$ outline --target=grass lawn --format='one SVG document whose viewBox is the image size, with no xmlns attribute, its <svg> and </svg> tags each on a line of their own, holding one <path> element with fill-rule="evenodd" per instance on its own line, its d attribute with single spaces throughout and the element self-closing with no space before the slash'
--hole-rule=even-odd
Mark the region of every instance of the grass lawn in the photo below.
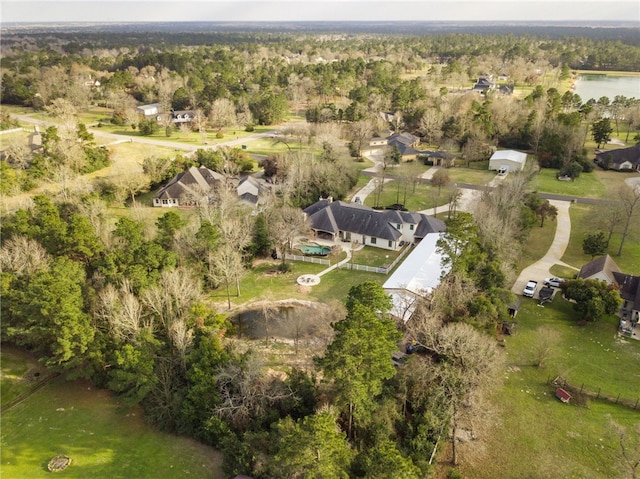
<svg viewBox="0 0 640 479">
<path fill-rule="evenodd" d="M 523 248 L 516 265 L 516 271 L 521 271 L 526 267 L 534 263 L 544 257 L 552 243 L 554 238 L 557 225 L 556 221 L 545 220 L 542 229 L 537 221 L 529 233 L 529 238 L 526 242 L 526 246 Z"/>
<path fill-rule="evenodd" d="M 447 169 L 451 181 L 457 183 L 463 183 L 477 185 L 483 185 L 489 183 L 496 176 L 496 172 L 489 171 L 486 169 L 482 169 L 461 167 L 459 168 L 451 168 Z M 487 166 L 488 168 L 488 161 Z"/>
<path fill-rule="evenodd" d="M 392 263 L 400 254 L 403 250 L 395 251 L 386 250 L 370 246 L 366 246 L 363 248 L 354 252 L 351 261 L 352 263 L 377 267 L 383 267 Z"/>
<path fill-rule="evenodd" d="M 611 433 L 610 423 L 612 419 L 626 427 L 635 443 L 629 449 L 638 448 L 640 439 L 632 435 L 632 427 L 640 421 L 638 411 L 622 406 L 593 400 L 588 403 L 588 408 L 563 404 L 553 396 L 553 387 L 546 382 L 560 374 L 572 384 L 583 385 L 596 391 L 600 388 L 609 395 L 631 398 L 639 396 L 640 372 L 640 342 L 620 339 L 616 334 L 617 320 L 612 317 L 597 323 L 579 326 L 569 303 L 557 295 L 553 302 L 540 309 L 534 301 L 525 299 L 517 318 L 518 325 L 516 334 L 506 338 L 507 369 L 504 386 L 495 392 L 494 401 L 499 411 L 493 430 L 488 432 L 487 454 L 483 460 L 469 462 L 459 468 L 463 476 L 480 479 L 501 478 L 601 478 L 628 477 L 628 471 L 620 472 L 621 458 L 619 444 Z M 541 326 L 551 327 L 556 333 L 554 353 L 549 359 L 545 368 L 536 368 L 533 350 Z"/>
<path fill-rule="evenodd" d="M 532 180 L 532 187 L 539 192 L 575 196 L 589 198 L 606 198 L 607 189 L 597 174 L 591 173 L 582 173 L 578 178 L 573 181 L 560 181 L 556 179 L 557 169 L 542 168 L 536 177 Z"/>
<path fill-rule="evenodd" d="M 407 197 L 405 207 L 410 211 L 418 211 L 431 208 L 445 204 L 447 198 L 443 190 L 439 200 L 436 204 L 433 197 L 435 189 L 430 185 L 420 183 L 416 185 L 415 192 L 410 184 L 408 187 Z M 384 188 L 377 203 L 382 206 L 389 206 L 398 202 L 403 204 L 404 200 L 404 193 L 402 187 L 398 190 L 399 182 L 394 179 L 384 184 Z M 374 190 L 364 201 L 365 206 L 376 207 L 377 194 Z"/>
<path fill-rule="evenodd" d="M 265 261 L 255 266 L 241 281 L 240 285 L 241 297 L 235 297 L 235 288 L 231 288 L 231 299 L 232 307 L 254 300 L 263 299 L 274 301 L 292 298 L 312 301 L 329 302 L 333 300 L 344 301 L 351 287 L 368 280 L 372 280 L 382 284 L 388 276 L 382 274 L 345 270 L 334 270 L 322 276 L 320 284 L 312 287 L 300 287 L 295 281 L 302 274 L 316 274 L 329 267 L 325 265 L 290 261 L 292 268 L 290 272 L 282 274 L 273 273 L 281 261 L 276 261 Z M 222 307 L 226 308 L 227 296 L 223 286 L 209 294 L 210 298 Z"/>
<path fill-rule="evenodd" d="M 570 241 L 562 260 L 567 263 L 577 267 L 591 261 L 591 257 L 583 253 L 582 246 L 583 241 L 587 234 L 594 232 L 593 217 L 598 214 L 598 205 L 573 204 L 570 209 L 571 223 L 571 232 Z M 617 256 L 621 238 L 619 233 L 615 233 L 611 240 L 608 252 L 622 271 L 629 274 L 640 274 L 640 222 L 636 221 L 637 216 L 632 220 L 623 248 L 623 256 Z"/>
<path fill-rule="evenodd" d="M 29 355 L 18 349 L 7 345 L 2 345 L 2 360 L 0 372 L 0 403 L 5 404 L 11 401 L 34 385 L 34 381 L 30 380 L 30 376 L 24 376 L 29 371 L 40 371 L 44 369 Z"/>
<path fill-rule="evenodd" d="M 221 453 L 188 439 L 157 432 L 144 423 L 141 409 L 123 410 L 111 393 L 93 388 L 87 381 L 68 382 L 58 378 L 18 404 L 2 414 L 1 457 L 2 478 L 48 478 L 52 475 L 47 469 L 47 462 L 56 455 L 63 454 L 71 456 L 72 462 L 68 469 L 58 474 L 66 478 L 121 478 L 154 479 L 184 477 L 220 479 L 224 478 L 221 468 Z M 3 347 L 2 356 L 2 369 L 8 362 L 14 371 L 17 358 L 9 358 Z"/>
</svg>

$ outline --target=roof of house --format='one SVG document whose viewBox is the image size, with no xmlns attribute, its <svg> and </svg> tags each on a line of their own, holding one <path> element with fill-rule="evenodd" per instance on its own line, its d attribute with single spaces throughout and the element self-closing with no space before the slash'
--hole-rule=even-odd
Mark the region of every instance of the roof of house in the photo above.
<svg viewBox="0 0 640 479">
<path fill-rule="evenodd" d="M 313 229 L 335 234 L 342 230 L 358 234 L 395 241 L 403 234 L 389 223 L 395 219 L 395 223 L 403 221 L 398 211 L 378 211 L 366 206 L 356 203 L 347 203 L 340 201 L 321 200 L 304 210 L 310 220 Z"/>
<path fill-rule="evenodd" d="M 416 150 L 413 146 L 419 143 L 420 138 L 412 134 L 407 132 L 401 133 L 395 133 L 391 135 L 387 138 L 387 144 L 391 147 L 397 147 L 400 152 L 402 156 L 409 155 L 416 155 L 422 152 L 420 150 Z"/>
<path fill-rule="evenodd" d="M 633 304 L 633 310 L 640 310 L 640 276 L 635 276 L 614 271 L 613 274 L 615 281 L 619 286 L 620 295 L 624 300 L 629 301 Z"/>
<path fill-rule="evenodd" d="M 477 81 L 473 86 L 473 90 L 481 90 L 483 91 L 492 87 L 493 83 L 488 79 L 483 77 L 479 77 Z"/>
<path fill-rule="evenodd" d="M 610 165 L 618 166 L 627 161 L 634 165 L 638 165 L 640 162 L 640 145 L 636 145 L 631 147 L 612 150 L 601 152 L 596 155 L 596 161 L 599 162 L 604 161 L 608 159 Z"/>
<path fill-rule="evenodd" d="M 512 161 L 523 164 L 525 163 L 527 157 L 526 153 L 521 152 L 514 150 L 498 150 L 490 157 L 490 161 L 501 160 L 503 161 L 506 160 Z"/>
<path fill-rule="evenodd" d="M 187 194 L 192 194 L 199 197 L 205 192 L 211 189 L 221 182 L 225 180 L 224 176 L 205 167 L 199 167 L 192 166 L 187 171 L 180 173 L 175 176 L 163 187 L 157 192 L 154 198 L 161 199 L 179 198 Z"/>
<path fill-rule="evenodd" d="M 615 261 L 608 255 L 606 255 L 595 259 L 588 263 L 582 266 L 578 274 L 578 278 L 587 279 L 601 272 L 604 272 L 611 282 L 615 281 L 614 272 L 620 273 L 621 272 Z"/>
</svg>

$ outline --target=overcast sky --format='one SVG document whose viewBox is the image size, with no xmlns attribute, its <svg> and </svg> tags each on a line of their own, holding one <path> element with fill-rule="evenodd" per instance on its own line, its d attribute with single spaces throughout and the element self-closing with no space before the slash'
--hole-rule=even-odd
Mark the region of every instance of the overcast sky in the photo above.
<svg viewBox="0 0 640 479">
<path fill-rule="evenodd" d="M 0 18 L 2 23 L 13 22 L 69 22 L 86 21 L 90 22 L 137 21 L 377 21 L 445 21 L 449 20 L 468 21 L 604 21 L 619 20 L 640 22 L 640 0 L 626 1 L 552 0 L 532 1 L 508 0 L 414 0 L 392 1 L 344 0 L 319 1 L 293 0 L 276 1 L 264 0 L 186 0 L 161 1 L 153 0 L 0 0 Z"/>
</svg>

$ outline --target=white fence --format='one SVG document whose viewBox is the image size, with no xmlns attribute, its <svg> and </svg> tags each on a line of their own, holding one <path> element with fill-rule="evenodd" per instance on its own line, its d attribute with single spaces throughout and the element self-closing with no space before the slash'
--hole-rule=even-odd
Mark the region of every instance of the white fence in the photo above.
<svg viewBox="0 0 640 479">
<path fill-rule="evenodd" d="M 329 260 L 311 256 L 296 255 L 292 254 L 289 254 L 285 257 L 288 259 L 316 264 L 329 265 L 332 263 Z"/>
</svg>

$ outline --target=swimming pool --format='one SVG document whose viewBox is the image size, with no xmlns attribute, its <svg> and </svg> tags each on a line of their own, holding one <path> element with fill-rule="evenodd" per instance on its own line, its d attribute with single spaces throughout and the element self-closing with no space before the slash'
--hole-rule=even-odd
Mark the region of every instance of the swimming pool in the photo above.
<svg viewBox="0 0 640 479">
<path fill-rule="evenodd" d="M 311 244 L 301 245 L 299 247 L 305 255 L 311 255 L 324 256 L 328 255 L 331 250 L 330 247 Z"/>
</svg>

